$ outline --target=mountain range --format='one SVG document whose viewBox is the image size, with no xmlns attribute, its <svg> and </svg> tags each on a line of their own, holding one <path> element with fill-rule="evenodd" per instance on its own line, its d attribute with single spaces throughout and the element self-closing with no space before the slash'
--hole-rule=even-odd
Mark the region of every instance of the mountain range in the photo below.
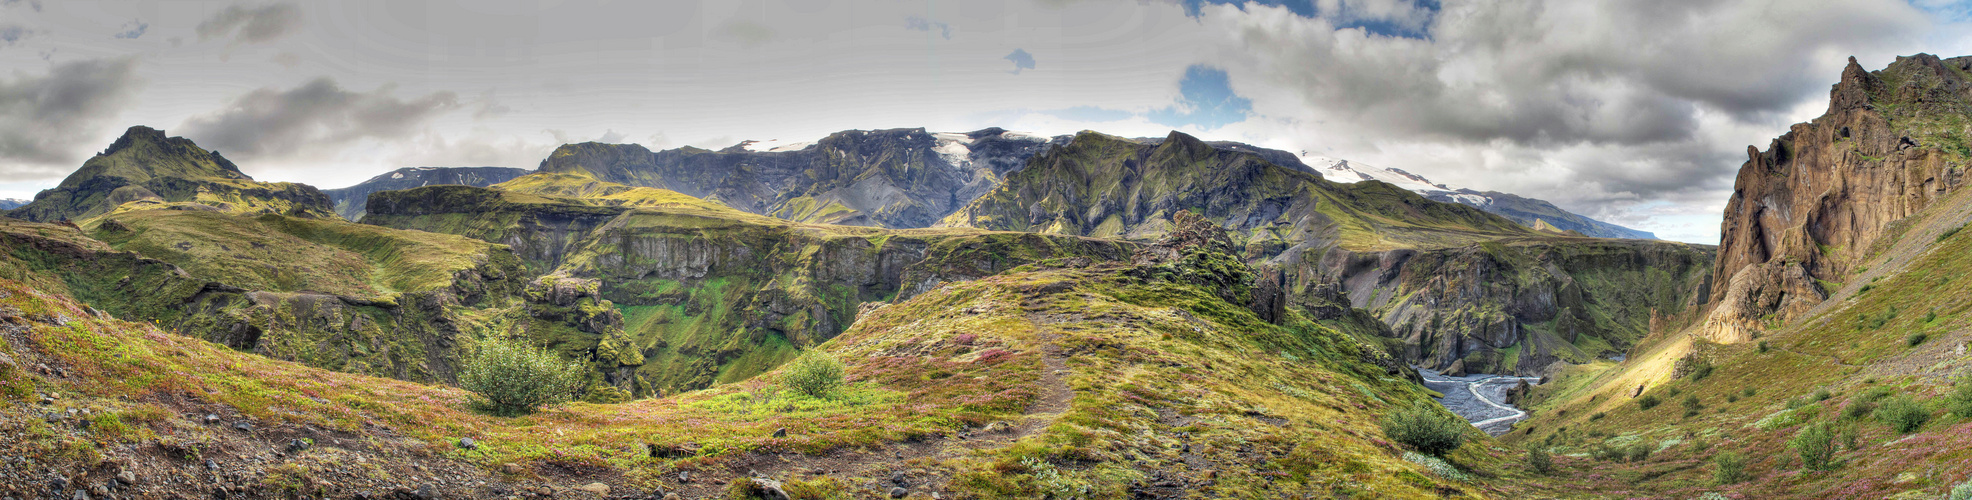
<svg viewBox="0 0 1972 500">
<path fill-rule="evenodd" d="M 1936 498 L 1972 488 L 1964 453 L 1972 444 L 1971 281 L 1957 279 L 1972 262 L 1972 203 L 1962 189 L 1972 103 L 1972 60 L 1918 54 L 1872 73 L 1851 60 L 1824 115 L 1747 154 L 1716 246 L 1589 236 L 1619 230 L 1530 199 L 1449 188 L 1403 173 L 1174 133 L 1136 140 L 1092 131 L 1049 138 L 992 129 L 954 135 L 914 129 L 838 132 L 813 143 L 748 142 L 718 151 L 591 143 L 562 145 L 535 170 L 414 168 L 339 190 L 253 180 L 227 158 L 159 130 L 135 126 L 55 187 L 0 220 L 0 416 L 0 494 L 18 498 L 190 497 L 1009 498 Z M 458 387 L 503 342 L 515 342 L 566 366 L 568 402 L 518 417 L 485 410 L 485 395 Z M 1499 402 L 1464 384 L 1470 398 L 1425 387 L 1431 377 L 1525 375 Z M 1462 417 L 1508 431 L 1491 437 L 1432 402 L 1463 400 Z"/>
</svg>

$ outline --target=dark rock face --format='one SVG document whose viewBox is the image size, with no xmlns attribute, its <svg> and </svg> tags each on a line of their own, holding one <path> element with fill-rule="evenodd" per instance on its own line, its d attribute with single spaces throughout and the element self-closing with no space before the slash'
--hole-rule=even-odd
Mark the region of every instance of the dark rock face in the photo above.
<svg viewBox="0 0 1972 500">
<path fill-rule="evenodd" d="M 1703 328 L 1703 335 L 1716 342 L 1741 342 L 1750 339 L 1764 319 L 1792 319 L 1824 300 L 1831 291 L 1822 284 L 1843 282 L 1891 233 L 1892 223 L 1916 214 L 1964 184 L 1964 166 L 1972 156 L 1960 125 L 1972 111 L 1972 83 L 1965 75 L 1972 67 L 1972 56 L 1942 60 L 1928 54 L 1902 57 L 1883 70 L 1869 73 L 1852 59 L 1831 91 L 1828 113 L 1810 122 L 1797 124 L 1762 151 L 1750 146 L 1725 213 L 1710 299 L 1714 307 Z"/>
<path fill-rule="evenodd" d="M 257 182 L 239 171 L 238 167 L 215 151 L 206 151 L 183 137 L 168 137 L 160 130 L 140 126 L 132 127 L 106 150 L 92 158 L 55 188 L 38 193 L 33 202 L 9 212 L 7 216 L 32 221 L 47 222 L 91 217 L 112 211 L 121 202 L 149 199 L 164 202 L 197 202 L 225 211 L 243 214 L 273 213 L 308 218 L 336 218 L 329 198 L 317 189 L 303 184 Z"/>
<path fill-rule="evenodd" d="M 382 191 L 401 190 L 434 185 L 458 185 L 483 187 L 508 181 L 531 172 L 527 169 L 499 167 L 409 167 L 382 174 L 355 185 L 343 188 L 321 190 L 332 200 L 337 213 L 346 219 L 353 221 L 360 220 L 365 213 L 367 201 L 371 194 Z"/>
<path fill-rule="evenodd" d="M 581 143 L 561 146 L 538 167 L 541 172 L 586 173 L 605 182 L 667 189 L 704 199 L 716 200 L 743 211 L 798 221 L 897 228 L 926 228 L 974 198 L 998 185 L 1005 174 L 1024 165 L 1026 159 L 1064 138 L 1051 139 L 991 129 L 962 134 L 932 134 L 921 128 L 838 132 L 802 149 L 754 152 L 743 145 L 714 151 L 690 147 L 653 152 L 634 144 Z"/>
<path fill-rule="evenodd" d="M 1673 315 L 1704 298 L 1712 257 L 1710 247 L 1634 240 L 1529 238 L 1442 249 L 1353 252 L 1336 249 L 1285 260 L 1300 271 L 1289 276 L 1292 302 L 1313 317 L 1346 317 L 1340 306 L 1364 309 L 1390 328 L 1388 335 L 1401 358 L 1431 369 L 1458 372 L 1540 375 L 1556 362 L 1583 362 L 1620 353 L 1648 333 L 1654 317 Z"/>
</svg>

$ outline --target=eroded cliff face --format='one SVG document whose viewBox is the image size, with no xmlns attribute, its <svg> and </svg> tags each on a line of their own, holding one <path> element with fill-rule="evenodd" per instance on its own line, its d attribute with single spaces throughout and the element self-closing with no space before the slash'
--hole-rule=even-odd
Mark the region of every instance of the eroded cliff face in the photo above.
<svg viewBox="0 0 1972 500">
<path fill-rule="evenodd" d="M 1750 146 L 1725 212 L 1710 301 L 1714 306 L 1700 333 L 1712 341 L 1727 343 L 1749 341 L 1762 327 L 1797 317 L 1828 297 L 1831 287 L 1847 280 L 1891 231 L 1892 223 L 1915 214 L 1961 187 L 1969 151 L 1966 124 L 1972 113 L 1972 56 L 1943 60 L 1927 54 L 1900 58 L 1882 71 L 1867 72 L 1852 59 L 1832 91 L 1828 113 L 1810 122 L 1794 125 L 1763 152 Z"/>
<path fill-rule="evenodd" d="M 1653 321 L 1673 315 L 1705 299 L 1713 256 L 1709 247 L 1663 242 L 1581 238 L 1520 238 L 1450 248 L 1355 252 L 1341 249 L 1313 252 L 1288 261 L 1291 302 L 1311 316 L 1325 321 L 1348 320 L 1353 308 L 1364 310 L 1389 327 L 1385 344 L 1397 357 L 1428 368 L 1456 373 L 1507 373 L 1536 376 L 1548 374 L 1558 362 L 1581 363 L 1622 354 L 1651 330 Z"/>
</svg>

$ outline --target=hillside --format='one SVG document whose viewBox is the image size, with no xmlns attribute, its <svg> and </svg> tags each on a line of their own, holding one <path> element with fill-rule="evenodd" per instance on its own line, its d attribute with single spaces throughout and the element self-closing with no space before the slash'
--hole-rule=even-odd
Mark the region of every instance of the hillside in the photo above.
<svg viewBox="0 0 1972 500">
<path fill-rule="evenodd" d="M 1177 132 L 1161 141 L 1128 140 L 1085 131 L 1065 146 L 1042 154 L 996 189 L 945 220 L 946 225 L 1140 239 L 1160 235 L 1171 213 L 1192 210 L 1225 225 L 1245 248 L 1244 257 L 1277 272 L 1290 306 L 1355 333 L 1408 363 L 1450 372 L 1545 374 L 1563 365 L 1619 355 L 1644 336 L 1653 317 L 1673 315 L 1707 293 L 1711 248 L 1667 242 L 1621 241 L 1542 234 L 1466 205 L 1436 202 L 1385 182 L 1333 183 L 1305 168 L 1278 165 L 1265 158 L 1286 153 L 1240 145 L 1213 146 Z M 1363 324 L 1358 308 L 1381 326 Z"/>
<path fill-rule="evenodd" d="M 537 170 L 546 173 L 584 174 L 609 183 L 666 189 L 725 204 L 741 211 L 803 222 L 900 228 L 925 228 L 999 183 L 1003 176 L 1057 140 L 997 129 L 960 133 L 930 133 L 921 128 L 838 132 L 812 143 L 780 144 L 751 142 L 717 151 L 689 147 L 653 152 L 639 145 L 588 143 L 562 145 Z"/>
<path fill-rule="evenodd" d="M 302 184 L 257 182 L 241 172 L 237 166 L 214 151 L 208 151 L 181 137 L 166 137 L 162 130 L 139 126 L 129 128 L 125 134 L 52 189 L 38 193 L 33 202 L 7 213 L 9 217 L 44 222 L 84 219 L 108 213 L 127 203 L 165 205 L 181 210 L 201 210 L 246 215 L 269 213 L 308 218 L 338 218 L 328 197 L 315 188 Z"/>
<path fill-rule="evenodd" d="M 1971 483 L 1972 361 L 1965 353 L 1972 340 L 1972 284 L 1960 278 L 1972 264 L 1972 238 L 1960 230 L 1972 219 L 1972 197 L 1957 188 L 1957 175 L 1971 159 L 1957 144 L 1969 114 L 1965 75 L 1972 58 L 1940 59 L 1919 53 L 1869 73 L 1852 62 L 1832 91 L 1828 115 L 1794 126 L 1765 152 L 1751 150 L 1727 213 L 1715 276 L 1730 276 L 1730 287 L 1714 287 L 1709 303 L 1658 328 L 1622 361 L 1572 367 L 1527 397 L 1536 416 L 1505 437 L 1508 442 L 1545 447 L 1574 456 L 1548 486 L 1529 485 L 1528 492 L 1605 492 L 1609 495 L 1686 497 L 1712 493 L 1738 498 L 1939 498 L 1956 485 Z M 1729 451 L 1745 458 L 1743 479 L 1714 482 L 1717 456 Z M 1626 462 L 1594 459 L 1599 450 L 1651 448 L 1649 459 Z M 1793 442 L 1828 443 L 1828 463 L 1811 463 Z M 1831 439 L 1802 441 L 1822 428 Z"/>
<path fill-rule="evenodd" d="M 1881 71 L 1868 72 L 1852 59 L 1832 91 L 1828 113 L 1810 122 L 1795 125 L 1763 151 L 1749 146 L 1747 162 L 1742 166 L 1727 208 L 1711 300 L 1716 306 L 1702 334 L 1718 342 L 1745 342 L 1770 321 L 1799 318 L 1855 275 L 1882 244 L 1895 241 L 1900 232 L 1895 224 L 1957 191 L 1963 182 L 1962 169 L 1972 158 L 1968 143 L 1967 116 L 1972 116 L 1972 56 L 1942 60 L 1928 54 L 1902 57 Z"/>
<path fill-rule="evenodd" d="M 331 200 L 337 213 L 347 220 L 356 221 L 362 219 L 369 194 L 381 191 L 407 189 L 431 185 L 462 185 L 482 187 L 504 182 L 531 172 L 525 169 L 498 167 L 406 167 L 373 177 L 363 182 L 348 187 L 322 190 Z"/>
<path fill-rule="evenodd" d="M 1448 495 L 1493 496 L 1500 453 L 1481 442 L 1452 454 L 1470 473 L 1408 461 L 1374 429 L 1376 415 L 1424 396 L 1415 385 L 1387 375 L 1351 339 L 1293 318 L 1277 326 L 1222 298 L 1222 291 L 1157 276 L 1166 264 L 1040 267 L 953 285 L 874 310 L 842 335 L 817 347 L 845 361 L 850 384 L 823 399 L 777 390 L 778 372 L 708 390 L 610 405 L 573 403 L 512 420 L 467 412 L 461 390 L 329 372 L 252 355 L 97 314 L 63 296 L 0 277 L 5 399 L 19 403 L 0 413 L 9 455 L 35 457 L 33 464 L 0 460 L 0 493 L 68 497 L 75 491 L 128 495 L 487 497 L 529 492 L 578 498 L 675 494 L 696 499 L 771 485 L 796 498 L 869 498 L 898 487 L 914 497 L 1349 496 L 1432 498 Z"/>
<path fill-rule="evenodd" d="M 615 185 L 579 175 L 539 173 L 486 189 L 443 185 L 373 195 L 366 223 L 396 228 L 456 234 L 510 246 L 533 272 L 595 284 L 594 294 L 623 314 L 623 329 L 646 362 L 637 370 L 640 391 L 694 389 L 748 378 L 789 358 L 799 349 L 834 337 L 848 327 L 865 304 L 902 300 L 945 284 L 992 275 L 1028 263 L 1050 259 L 1117 260 L 1127 256 L 1133 244 L 1084 238 L 970 230 L 897 230 L 799 223 L 750 214 L 666 190 Z"/>
<path fill-rule="evenodd" d="M 1603 222 L 1564 210 L 1547 201 L 1494 191 L 1480 191 L 1464 188 L 1454 188 L 1399 169 L 1373 167 L 1341 159 L 1301 154 L 1226 141 L 1213 141 L 1207 143 L 1219 148 L 1252 153 L 1278 165 L 1307 168 L 1316 171 L 1326 180 L 1338 183 L 1353 183 L 1372 180 L 1386 183 L 1417 193 L 1435 201 L 1468 205 L 1504 217 L 1529 228 L 1535 228 L 1543 222 L 1561 231 L 1573 231 L 1592 237 L 1655 240 L 1654 234 Z"/>
</svg>

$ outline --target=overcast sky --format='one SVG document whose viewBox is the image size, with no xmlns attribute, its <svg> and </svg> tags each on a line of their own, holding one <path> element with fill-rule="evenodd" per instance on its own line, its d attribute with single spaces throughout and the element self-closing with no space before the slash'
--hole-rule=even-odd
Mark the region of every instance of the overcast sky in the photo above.
<svg viewBox="0 0 1972 500">
<path fill-rule="evenodd" d="M 837 130 L 908 127 L 958 132 L 994 126 L 1051 134 L 1090 129 L 1126 136 L 1162 136 L 1169 130 L 1404 169 L 1439 182 L 1550 200 L 1572 211 L 1683 241 L 1716 243 L 1720 213 L 1748 144 L 1760 144 L 1825 110 L 1828 90 L 1850 55 L 1873 71 L 1902 54 L 1972 55 L 1972 10 L 1960 2 L 1933 0 L 1296 0 L 1243 3 L 1214 0 L 805 1 L 393 0 L 299 2 L 0 0 L 0 197 L 26 198 L 53 185 L 131 125 L 152 125 L 220 151 L 257 179 L 340 187 L 401 166 L 534 166 L 560 143 L 591 140 L 721 148 L 746 139 L 809 140 Z"/>
</svg>

